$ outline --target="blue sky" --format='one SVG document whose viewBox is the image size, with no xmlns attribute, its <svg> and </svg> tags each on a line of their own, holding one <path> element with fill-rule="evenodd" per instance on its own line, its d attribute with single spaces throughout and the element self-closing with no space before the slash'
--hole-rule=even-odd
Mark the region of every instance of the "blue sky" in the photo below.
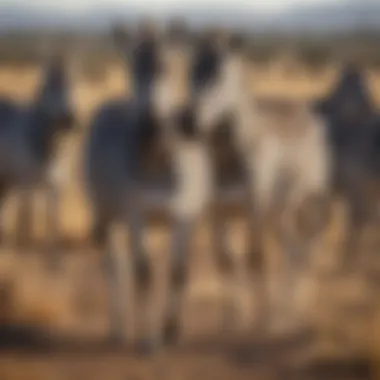
<svg viewBox="0 0 380 380">
<path fill-rule="evenodd" d="M 214 4 L 220 8 L 223 4 L 231 6 L 232 4 L 237 7 L 249 10 L 277 11 L 286 8 L 290 6 L 329 3 L 338 2 L 342 0 L 223 0 L 154 0 L 0 0 L 0 3 L 20 4 L 27 6 L 44 6 L 61 8 L 70 11 L 78 11 L 87 9 L 102 4 L 116 4 L 120 5 L 125 4 L 129 6 L 135 6 L 142 9 L 149 9 L 150 11 L 170 9 L 174 7 L 181 8 L 182 5 L 200 5 L 205 3 L 210 4 Z"/>
</svg>

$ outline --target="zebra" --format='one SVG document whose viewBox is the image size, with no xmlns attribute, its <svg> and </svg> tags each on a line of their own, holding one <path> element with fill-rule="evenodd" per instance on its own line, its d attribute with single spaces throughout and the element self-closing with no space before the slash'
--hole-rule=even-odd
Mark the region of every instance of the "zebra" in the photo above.
<svg viewBox="0 0 380 380">
<path fill-rule="evenodd" d="M 242 39 L 237 36 L 227 37 L 227 49 L 223 38 L 216 40 L 213 33 L 197 42 L 189 73 L 190 96 L 188 103 L 178 114 L 176 121 L 176 136 L 178 149 L 173 151 L 175 170 L 177 174 L 177 188 L 172 204 L 173 223 L 174 227 L 171 251 L 170 287 L 161 334 L 152 345 L 156 346 L 177 341 L 180 329 L 180 314 L 186 282 L 190 239 L 196 223 L 218 192 L 218 185 L 215 177 L 216 167 L 212 155 L 212 143 L 210 139 L 217 131 L 232 141 L 240 158 L 241 178 L 244 183 L 251 236 L 247 267 L 254 271 L 260 313 L 258 326 L 267 325 L 270 320 L 267 292 L 264 285 L 264 252 L 263 238 L 265 229 L 270 227 L 273 213 L 277 211 L 277 186 L 285 176 L 290 182 L 285 204 L 282 210 L 291 223 L 280 223 L 279 229 L 284 246 L 287 266 L 284 273 L 283 292 L 281 309 L 273 315 L 283 317 L 280 322 L 287 319 L 284 313 L 289 313 L 293 305 L 295 268 L 299 267 L 314 243 L 322 232 L 328 215 L 329 203 L 326 197 L 330 184 L 331 158 L 324 121 L 308 104 L 282 100 L 274 101 L 270 107 L 264 106 L 250 94 L 245 74 L 245 61 L 242 54 Z M 236 282 L 234 260 L 225 240 L 226 226 L 223 219 L 217 217 L 213 224 L 213 231 L 220 268 L 231 280 L 231 287 Z M 304 214 L 308 227 L 307 231 L 289 230 L 288 225 L 296 226 L 298 211 L 305 208 L 309 211 Z M 231 322 L 236 318 L 232 296 L 226 310 Z M 310 155 L 311 162 L 304 161 L 304 154 Z"/>
<path fill-rule="evenodd" d="M 343 260 L 341 270 L 357 268 L 357 263 L 360 258 L 359 251 L 361 238 L 364 229 L 373 218 L 374 203 L 378 202 L 377 191 L 371 191 L 378 186 L 380 169 L 379 163 L 380 153 L 379 145 L 380 137 L 380 130 L 379 115 L 367 86 L 363 71 L 360 66 L 352 62 L 348 62 L 341 70 L 341 76 L 328 95 L 316 102 L 316 109 L 326 120 L 328 125 L 329 139 L 334 156 L 334 189 L 337 194 L 343 197 L 347 208 L 347 226 L 343 249 Z"/>
<path fill-rule="evenodd" d="M 90 125 L 85 152 L 84 166 L 86 191 L 93 217 L 92 237 L 104 254 L 104 267 L 110 292 L 110 330 L 109 337 L 111 341 L 123 344 L 127 341 L 125 321 L 127 310 L 127 297 L 128 259 L 126 254 L 113 246 L 112 227 L 119 225 L 128 227 L 132 267 L 141 301 L 143 302 L 145 291 L 151 282 L 152 272 L 148 259 L 147 250 L 143 243 L 143 231 L 145 224 L 143 212 L 145 205 L 143 181 L 141 177 L 144 159 L 152 150 L 159 149 L 164 131 L 161 124 L 169 120 L 175 106 L 171 102 L 171 92 L 167 85 L 167 77 L 171 71 L 168 67 L 171 62 L 165 60 L 166 44 L 149 24 L 142 22 L 132 41 L 127 38 L 120 26 L 113 33 L 117 46 L 123 53 L 127 66 L 130 62 L 133 90 L 131 99 L 109 100 L 98 109 Z M 148 319 L 149 310 L 143 310 L 143 315 Z M 141 309 L 145 309 L 144 302 Z M 127 47 L 130 42 L 132 47 Z"/>
<path fill-rule="evenodd" d="M 48 239 L 51 252 L 57 252 L 58 212 L 59 189 L 50 175 L 49 169 L 53 161 L 59 137 L 72 131 L 75 124 L 75 116 L 69 93 L 69 78 L 63 57 L 57 54 L 48 59 L 42 72 L 43 81 L 31 103 L 24 106 L 5 96 L 0 99 L 0 149 L 1 163 L 0 167 L 1 197 L 2 206 L 10 193 L 16 191 L 20 196 L 20 205 L 18 217 L 17 231 L 18 241 L 20 245 L 29 243 L 31 223 L 32 190 L 41 185 L 46 188 L 48 203 Z"/>
</svg>

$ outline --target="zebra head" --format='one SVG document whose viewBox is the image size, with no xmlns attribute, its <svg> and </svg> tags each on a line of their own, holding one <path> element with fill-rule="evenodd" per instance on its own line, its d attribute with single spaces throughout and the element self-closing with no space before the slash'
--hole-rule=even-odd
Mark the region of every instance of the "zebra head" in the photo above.
<svg viewBox="0 0 380 380">
<path fill-rule="evenodd" d="M 159 60 L 159 44 L 156 31 L 153 24 L 148 20 L 142 20 L 135 31 L 131 32 L 126 29 L 126 27 L 121 24 L 115 26 L 113 32 L 113 36 L 117 47 L 121 52 L 126 62 L 130 76 L 134 103 L 144 108 L 150 106 L 153 88 L 160 69 Z"/>
<path fill-rule="evenodd" d="M 360 123 L 372 113 L 373 109 L 373 103 L 366 84 L 364 74 L 360 67 L 353 63 L 348 63 L 343 69 L 335 87 L 327 97 L 323 100 L 318 102 L 317 107 L 317 111 L 321 113 L 329 119 L 339 123 L 354 124 Z"/>
<path fill-rule="evenodd" d="M 39 92 L 37 100 L 40 108 L 49 119 L 59 130 L 64 131 L 71 130 L 74 125 L 74 114 L 69 92 L 69 84 L 68 75 L 63 58 L 57 55 L 49 59 L 49 60 L 44 69 L 43 76 L 43 82 Z"/>
<path fill-rule="evenodd" d="M 238 104 L 242 95 L 244 61 L 241 54 L 242 45 L 236 35 L 226 35 L 217 31 L 211 30 L 204 34 L 195 44 L 193 55 L 189 70 L 190 103 L 196 115 L 194 119 L 201 133 L 206 132 L 212 132 L 221 125 L 226 125 L 225 120 L 233 120 L 233 116 L 237 111 Z"/>
</svg>

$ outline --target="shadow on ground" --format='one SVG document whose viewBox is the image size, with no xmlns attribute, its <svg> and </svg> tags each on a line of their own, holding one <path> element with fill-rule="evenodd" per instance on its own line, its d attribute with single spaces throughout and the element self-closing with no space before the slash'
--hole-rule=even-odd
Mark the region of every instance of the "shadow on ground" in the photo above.
<svg viewBox="0 0 380 380">
<path fill-rule="evenodd" d="M 285 379 L 364 380 L 371 378 L 370 363 L 365 358 L 333 359 L 326 358 L 310 360 L 296 365 L 289 360 L 289 355 L 303 351 L 313 340 L 313 333 L 304 332 L 281 339 L 270 339 L 217 338 L 199 339 L 195 341 L 183 342 L 174 347 L 169 347 L 165 352 L 155 356 L 142 356 L 133 350 L 133 347 L 122 347 L 109 344 L 102 340 L 80 340 L 68 337 L 54 338 L 42 330 L 32 326 L 12 325 L 0 325 L 0 373 L 10 360 L 14 363 L 43 363 L 57 369 L 64 365 L 66 369 L 81 362 L 85 363 L 89 361 L 103 370 L 109 366 L 120 367 L 127 366 L 125 378 L 150 379 L 157 376 L 141 374 L 142 369 L 157 364 L 157 359 L 167 367 L 175 368 L 176 373 L 182 373 L 186 379 L 199 378 L 220 379 L 223 373 L 227 378 L 246 379 L 254 377 L 258 379 Z M 139 370 L 140 375 L 131 378 L 128 374 Z M 99 379 L 104 378 L 98 371 Z M 198 376 L 193 373 L 196 367 Z M 44 372 L 40 372 L 40 376 L 44 377 Z"/>
</svg>

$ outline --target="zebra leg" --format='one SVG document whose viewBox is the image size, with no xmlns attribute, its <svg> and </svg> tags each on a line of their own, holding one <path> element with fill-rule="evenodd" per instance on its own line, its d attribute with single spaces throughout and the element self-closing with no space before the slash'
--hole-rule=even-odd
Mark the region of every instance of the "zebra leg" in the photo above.
<svg viewBox="0 0 380 380">
<path fill-rule="evenodd" d="M 123 250 L 119 250 L 115 247 L 113 234 L 111 229 L 112 225 L 108 225 L 107 230 L 106 237 L 103 248 L 105 253 L 104 260 L 104 266 L 109 292 L 109 306 L 110 328 L 109 338 L 111 342 L 121 344 L 125 343 L 127 339 L 126 326 L 127 307 L 128 275 L 128 259 L 126 254 Z"/>
<path fill-rule="evenodd" d="M 89 238 L 95 245 L 97 247 L 104 245 L 105 239 L 106 239 L 107 229 L 107 225 L 108 225 L 107 221 L 99 217 L 96 217 L 94 221 L 91 229 Z"/>
<path fill-rule="evenodd" d="M 155 334 L 156 320 L 156 315 L 151 308 L 152 303 L 150 297 L 150 293 L 153 277 L 152 269 L 146 249 L 143 243 L 143 232 L 145 224 L 142 209 L 137 200 L 136 202 L 131 202 L 130 207 L 127 213 L 127 217 L 129 225 L 129 243 L 133 262 L 132 266 L 134 270 L 136 284 L 138 307 L 137 306 L 139 326 L 143 332 L 144 336 L 139 343 L 141 349 L 148 352 L 153 348 L 154 342 L 147 338 Z"/>
<path fill-rule="evenodd" d="M 164 343 L 169 344 L 175 343 L 178 340 L 180 331 L 180 318 L 185 289 L 187 282 L 189 255 L 189 248 L 191 235 L 195 225 L 195 219 L 191 218 L 192 219 L 183 218 L 175 222 L 174 232 L 171 251 L 170 264 L 169 287 L 167 306 L 165 310 L 165 316 L 163 334 Z"/>
<path fill-rule="evenodd" d="M 213 242 L 214 250 L 216 257 L 218 269 L 222 273 L 223 277 L 226 281 L 227 289 L 223 310 L 223 327 L 231 331 L 236 324 L 238 315 L 237 314 L 237 307 L 236 303 L 237 295 L 237 288 L 239 284 L 239 273 L 236 258 L 233 257 L 233 254 L 229 248 L 227 239 L 228 235 L 226 219 L 215 210 L 212 214 L 212 221 L 211 225 L 212 229 Z"/>
<path fill-rule="evenodd" d="M 4 182 L 0 182 L 0 211 L 6 200 L 7 195 L 9 188 Z M 0 243 L 1 245 L 4 241 L 4 239 L 2 227 L 0 227 Z"/>
<path fill-rule="evenodd" d="M 172 201 L 172 210 L 174 218 L 174 224 L 170 257 L 170 267 L 169 288 L 166 309 L 165 307 L 164 318 L 163 337 L 164 343 L 173 343 L 179 338 L 179 322 L 185 288 L 187 281 L 187 272 L 190 243 L 192 233 L 197 221 L 202 214 L 211 199 L 213 186 L 213 169 L 207 145 L 197 142 L 192 142 L 181 146 L 181 150 L 178 151 L 174 161 L 177 166 L 178 181 L 175 195 Z"/>
<path fill-rule="evenodd" d="M 273 206 L 277 180 L 281 166 L 281 157 L 275 148 L 274 150 L 270 143 L 267 147 L 266 141 L 263 141 L 261 146 L 254 154 L 250 153 L 245 158 L 247 169 L 248 220 L 249 233 L 248 240 L 249 245 L 247 258 L 248 262 L 247 266 L 252 274 L 252 279 L 255 292 L 255 311 L 257 322 L 257 331 L 261 334 L 266 328 L 271 316 L 271 301 L 268 286 L 267 271 L 265 255 L 265 234 L 271 225 L 271 213 Z"/>
<path fill-rule="evenodd" d="M 300 265 L 307 270 L 314 262 L 313 258 L 315 245 L 319 243 L 321 240 L 326 227 L 331 220 L 333 208 L 332 198 L 327 194 L 320 194 L 313 196 L 309 196 L 307 200 L 301 206 L 296 218 L 296 228 L 298 235 L 302 241 L 302 250 L 300 258 Z"/>
<path fill-rule="evenodd" d="M 93 244 L 95 248 L 104 248 L 107 236 L 108 228 L 114 215 L 109 212 L 112 208 L 103 201 L 99 201 L 96 197 L 89 197 L 91 208 L 92 222 L 88 236 L 88 239 L 91 245 Z"/>
<path fill-rule="evenodd" d="M 311 262 L 311 256 L 315 247 L 321 240 L 324 231 L 330 216 L 331 207 L 328 197 L 324 195 L 309 195 L 307 199 L 298 192 L 293 201 L 290 201 L 285 211 L 280 230 L 281 238 L 284 249 L 284 267 L 281 285 L 281 289 L 276 316 L 281 316 L 276 327 L 283 327 L 287 328 L 289 323 L 291 327 L 299 328 L 300 319 L 296 296 L 297 284 L 302 273 L 309 268 Z"/>
<path fill-rule="evenodd" d="M 248 249 L 247 260 L 248 268 L 253 271 L 260 273 L 262 266 L 263 262 L 264 248 L 264 237 L 265 227 L 267 220 L 265 216 L 260 214 L 260 210 L 256 209 L 252 204 L 248 208 L 247 218 L 248 220 Z M 249 200 L 249 204 L 253 201 Z"/>
<path fill-rule="evenodd" d="M 279 284 L 279 293 L 277 294 L 271 327 L 277 332 L 282 332 L 289 329 L 289 324 L 294 311 L 295 302 L 294 298 L 296 286 L 296 282 L 298 278 L 300 265 L 302 259 L 302 254 L 306 254 L 302 250 L 301 242 L 295 230 L 295 210 L 289 207 L 285 211 L 278 230 L 284 256 L 283 261 L 283 266 Z"/>
<path fill-rule="evenodd" d="M 33 191 L 29 188 L 24 188 L 19 193 L 19 204 L 17 216 L 16 233 L 16 246 L 19 248 L 26 248 L 31 242 L 31 235 L 33 211 Z"/>
<path fill-rule="evenodd" d="M 61 252 L 58 241 L 59 233 L 59 190 L 53 185 L 49 185 L 46 192 L 47 202 L 46 206 L 47 218 L 47 243 L 49 259 L 49 264 L 51 264 L 52 268 L 56 268 L 59 266 L 61 259 Z"/>
<path fill-rule="evenodd" d="M 358 264 L 360 252 L 360 245 L 364 230 L 366 226 L 367 218 L 367 211 L 363 201 L 362 203 L 361 200 L 356 197 L 351 199 L 348 205 L 348 209 L 347 226 L 343 246 L 343 254 L 342 267 L 343 271 L 350 270 L 356 268 L 356 264 Z"/>
<path fill-rule="evenodd" d="M 253 285 L 255 296 L 255 304 L 256 326 L 255 330 L 260 334 L 264 332 L 268 324 L 271 308 L 270 295 L 268 287 L 268 283 L 266 274 L 265 247 L 264 234 L 268 226 L 268 221 L 265 215 L 259 214 L 258 210 L 254 210 L 251 208 L 248 213 L 248 241 L 247 266 Z"/>
</svg>

